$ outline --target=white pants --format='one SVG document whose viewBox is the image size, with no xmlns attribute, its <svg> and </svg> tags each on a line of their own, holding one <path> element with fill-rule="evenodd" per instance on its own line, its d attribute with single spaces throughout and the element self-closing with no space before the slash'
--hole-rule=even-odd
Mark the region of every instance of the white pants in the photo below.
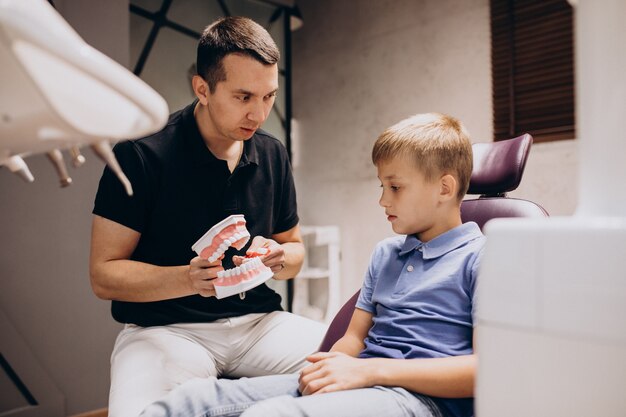
<svg viewBox="0 0 626 417">
<path fill-rule="evenodd" d="M 178 385 L 195 377 L 223 376 L 235 378 L 245 376 L 249 377 L 296 372 L 306 365 L 305 356 L 317 350 L 326 329 L 323 324 L 286 312 L 275 312 L 264 314 L 253 314 L 214 321 L 209 323 L 187 323 L 143 328 L 128 323 L 117 337 L 111 359 L 111 386 L 109 400 L 109 417 L 136 417 L 149 404 L 161 398 Z"/>
</svg>

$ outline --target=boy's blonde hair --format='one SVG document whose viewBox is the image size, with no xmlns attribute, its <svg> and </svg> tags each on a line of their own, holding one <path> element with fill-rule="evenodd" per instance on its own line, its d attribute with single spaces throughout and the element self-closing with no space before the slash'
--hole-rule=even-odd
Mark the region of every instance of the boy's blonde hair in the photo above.
<svg viewBox="0 0 626 417">
<path fill-rule="evenodd" d="M 446 174 L 453 175 L 459 184 L 457 197 L 460 202 L 467 191 L 473 167 L 472 147 L 468 132 L 459 120 L 447 115 L 438 113 L 418 114 L 401 121 L 387 129 L 381 134 L 375 143 L 372 152 L 372 161 L 376 165 L 382 162 L 387 162 L 397 157 L 408 157 L 425 176 L 426 180 L 431 181 L 440 176 Z"/>
</svg>

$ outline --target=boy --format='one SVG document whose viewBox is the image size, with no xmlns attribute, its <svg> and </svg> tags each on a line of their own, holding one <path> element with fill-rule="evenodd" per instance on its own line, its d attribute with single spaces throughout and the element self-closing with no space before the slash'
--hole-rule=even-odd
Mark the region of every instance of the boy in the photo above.
<svg viewBox="0 0 626 417">
<path fill-rule="evenodd" d="M 461 224 L 460 203 L 468 187 L 472 168 L 471 143 L 462 124 L 452 117 L 432 113 L 413 116 L 387 129 L 376 141 L 371 155 L 383 187 L 380 202 L 395 233 L 407 235 L 385 239 L 376 246 L 348 331 L 328 353 L 317 353 L 306 358 L 312 363 L 296 375 L 272 376 L 231 381 L 210 379 L 190 381 L 144 411 L 144 416 L 185 415 L 236 416 L 327 416 L 348 417 L 381 416 L 460 417 L 471 416 L 476 359 L 473 349 L 473 315 L 477 270 L 484 237 L 475 223 Z"/>
</svg>

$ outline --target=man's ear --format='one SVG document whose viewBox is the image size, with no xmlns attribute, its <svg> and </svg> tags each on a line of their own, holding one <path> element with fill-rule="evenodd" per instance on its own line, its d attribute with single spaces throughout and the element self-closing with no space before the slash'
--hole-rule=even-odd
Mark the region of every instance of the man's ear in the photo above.
<svg viewBox="0 0 626 417">
<path fill-rule="evenodd" d="M 208 101 L 208 96 L 210 93 L 208 84 L 203 78 L 198 75 L 194 75 L 192 78 L 192 86 L 194 93 L 202 105 L 207 105 Z"/>
<path fill-rule="evenodd" d="M 454 176 L 446 174 L 441 177 L 440 182 L 440 197 L 442 201 L 446 201 L 457 198 L 458 183 Z"/>
</svg>

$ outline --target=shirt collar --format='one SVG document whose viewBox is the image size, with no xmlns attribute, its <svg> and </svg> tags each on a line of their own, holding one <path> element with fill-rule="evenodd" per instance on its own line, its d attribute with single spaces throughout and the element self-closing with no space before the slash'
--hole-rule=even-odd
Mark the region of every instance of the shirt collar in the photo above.
<svg viewBox="0 0 626 417">
<path fill-rule="evenodd" d="M 208 164 L 225 163 L 225 161 L 219 160 L 207 147 L 200 133 L 197 122 L 194 116 L 194 110 L 198 100 L 196 99 L 188 106 L 182 110 L 182 115 L 185 137 L 193 158 L 196 163 L 201 164 Z M 244 141 L 244 147 L 242 155 L 237 168 L 252 164 L 259 165 L 259 152 L 257 148 L 257 144 L 254 138 Z"/>
<path fill-rule="evenodd" d="M 432 259 L 440 257 L 449 252 L 473 240 L 482 236 L 482 232 L 475 222 L 467 222 L 444 233 L 425 243 L 420 241 L 415 235 L 407 235 L 399 254 L 401 256 L 405 255 L 415 250 L 421 251 L 424 259 Z"/>
</svg>

